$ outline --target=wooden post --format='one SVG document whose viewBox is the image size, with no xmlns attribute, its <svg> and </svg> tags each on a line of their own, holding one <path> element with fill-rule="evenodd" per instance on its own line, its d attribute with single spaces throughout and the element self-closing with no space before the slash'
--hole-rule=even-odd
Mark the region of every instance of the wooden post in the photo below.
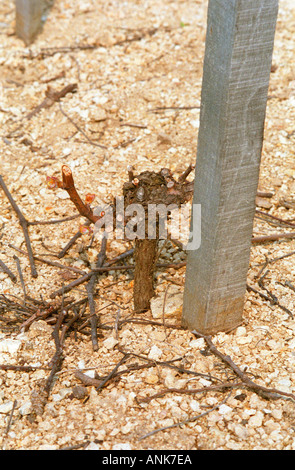
<svg viewBox="0 0 295 470">
<path fill-rule="evenodd" d="M 41 30 L 43 25 L 44 17 L 46 15 L 46 11 L 49 7 L 52 2 L 45 0 L 15 0 L 16 12 L 16 35 L 24 41 L 26 45 L 31 44 Z"/>
<path fill-rule="evenodd" d="M 200 123 L 193 204 L 201 204 L 201 243 L 199 249 L 188 251 L 187 267 L 183 311 L 183 326 L 208 334 L 234 329 L 241 323 L 248 268 L 261 154 L 267 97 L 278 6 L 278 0 L 209 0 L 207 29 L 203 76 Z"/>
</svg>

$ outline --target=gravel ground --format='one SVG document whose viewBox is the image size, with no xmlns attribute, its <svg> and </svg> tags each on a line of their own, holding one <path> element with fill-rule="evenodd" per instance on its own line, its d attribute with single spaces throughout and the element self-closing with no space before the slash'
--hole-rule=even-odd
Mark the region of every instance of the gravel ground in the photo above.
<svg viewBox="0 0 295 470">
<path fill-rule="evenodd" d="M 88 272 L 96 259 L 100 246 L 96 239 L 89 248 L 90 237 L 86 232 L 61 260 L 54 257 L 78 230 L 80 218 L 54 225 L 33 225 L 29 229 L 34 254 L 62 264 L 62 268 L 36 261 L 38 277 L 32 278 L 27 256 L 15 249 L 27 250 L 17 216 L 2 192 L 0 211 L 0 258 L 17 277 L 16 283 L 4 272 L 0 272 L 0 419 L 3 449 L 55 449 L 68 448 L 112 450 L 119 449 L 178 449 L 295 450 L 295 403 L 284 396 L 268 400 L 241 383 L 225 390 L 212 390 L 214 385 L 238 379 L 233 370 L 207 347 L 204 340 L 180 328 L 185 267 L 162 269 L 157 274 L 157 296 L 151 309 L 136 324 L 132 309 L 132 272 L 110 271 L 99 276 L 97 284 L 96 308 L 100 311 L 99 350 L 93 351 L 89 330 L 72 329 L 65 338 L 62 364 L 55 376 L 49 395 L 43 403 L 41 391 L 49 375 L 56 346 L 52 333 L 57 319 L 56 313 L 35 321 L 27 328 L 22 324 L 31 317 L 34 301 L 47 302 L 52 311 L 60 305 L 60 297 L 53 300 L 50 295 L 78 275 L 68 267 Z M 109 1 L 56 0 L 42 32 L 29 48 L 14 36 L 14 6 L 12 0 L 2 0 L 0 8 L 1 45 L 0 50 L 1 82 L 0 96 L 1 142 L 1 175 L 19 207 L 29 221 L 59 219 L 76 213 L 65 191 L 47 189 L 46 176 L 59 176 L 64 163 L 72 168 L 77 188 L 81 194 L 95 193 L 97 199 L 106 203 L 121 192 L 128 165 L 133 164 L 137 172 L 168 167 L 178 174 L 196 159 L 207 1 L 132 0 L 123 2 Z M 293 317 L 295 299 L 294 238 L 252 245 L 248 284 L 259 292 L 247 291 L 242 325 L 233 332 L 216 334 L 212 340 L 218 351 L 227 356 L 257 384 L 295 394 L 295 326 Z M 295 223 L 295 163 L 294 159 L 295 85 L 294 46 L 295 12 L 293 0 L 281 0 L 269 92 L 259 189 L 271 193 L 271 197 L 257 199 L 257 208 L 267 214 L 255 218 L 253 235 L 265 235 L 294 230 L 280 219 Z M 50 86 L 56 92 L 73 83 L 77 83 L 77 92 L 66 94 L 59 102 L 39 108 Z M 178 263 L 185 260 L 184 253 L 166 241 L 162 247 L 160 262 Z M 107 258 L 111 259 L 131 247 L 127 242 L 115 241 L 108 246 Z M 67 295 L 71 302 L 85 298 L 85 287 L 83 283 Z M 102 388 L 96 388 L 111 371 L 118 372 Z M 15 256 L 19 259 L 23 280 L 22 286 Z M 88 308 L 80 317 L 89 319 Z M 144 400 L 163 391 L 160 396 Z M 23 305 L 24 287 L 27 299 Z"/>
</svg>

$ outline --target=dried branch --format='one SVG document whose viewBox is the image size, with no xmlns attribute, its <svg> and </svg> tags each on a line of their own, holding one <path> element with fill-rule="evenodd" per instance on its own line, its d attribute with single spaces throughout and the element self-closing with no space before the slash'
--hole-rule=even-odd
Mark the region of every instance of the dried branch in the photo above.
<svg viewBox="0 0 295 470">
<path fill-rule="evenodd" d="M 190 389 L 168 388 L 161 391 L 153 395 L 147 397 L 141 398 L 136 398 L 136 400 L 139 404 L 142 403 L 149 403 L 151 400 L 163 397 L 164 396 L 169 393 L 176 393 L 186 395 L 192 395 L 201 393 L 205 393 L 213 391 L 224 391 L 225 389 L 229 389 L 240 388 L 243 384 L 243 382 L 223 382 L 223 383 L 195 389 L 194 388 Z"/>
<path fill-rule="evenodd" d="M 123 357 L 116 365 L 112 370 L 101 382 L 96 388 L 96 391 L 100 391 L 107 383 L 110 379 L 111 380 L 121 365 L 126 362 L 126 361 L 129 357 L 129 353 L 125 353 Z"/>
<path fill-rule="evenodd" d="M 228 400 L 232 392 L 231 390 L 228 395 L 218 404 L 214 406 L 208 410 L 200 414 L 187 419 L 168 426 L 156 429 L 140 437 L 139 436 L 139 440 L 142 440 L 148 437 L 150 437 L 154 435 L 159 432 L 164 431 L 193 422 L 207 415 L 213 411 L 217 409 Z"/>
<path fill-rule="evenodd" d="M 0 260 L 0 268 L 3 272 L 7 274 L 12 281 L 15 282 L 17 281 L 17 278 L 12 272 L 5 264 L 4 262 Z"/>
<path fill-rule="evenodd" d="M 195 166 L 190 164 L 186 170 L 182 173 L 178 179 L 178 182 L 181 183 L 185 182 L 186 180 L 186 179 L 191 172 L 195 169 Z"/>
<path fill-rule="evenodd" d="M 28 222 L 17 205 L 7 187 L 1 175 L 0 176 L 0 185 L 2 188 L 12 207 L 16 213 L 23 231 L 25 241 L 27 248 L 30 265 L 32 277 L 36 278 L 38 276 L 37 271 L 35 265 L 30 239 L 29 235 L 28 228 L 29 223 Z"/>
<path fill-rule="evenodd" d="M 79 230 L 69 241 L 63 249 L 58 253 L 57 257 L 60 258 L 64 257 L 67 252 L 82 235 L 81 231 Z M 83 224 L 86 226 L 90 226 L 91 222 L 88 220 Z"/>
<path fill-rule="evenodd" d="M 35 260 L 60 269 L 67 270 L 80 274 L 85 275 L 85 271 L 81 270 L 81 269 L 65 265 L 62 264 L 54 261 L 48 260 L 39 256 L 35 255 L 33 256 Z M 28 257 L 28 253 L 23 250 L 20 249 L 11 244 L 8 245 L 8 246 Z"/>
<path fill-rule="evenodd" d="M 223 361 L 226 365 L 230 367 L 233 371 L 241 380 L 246 387 L 266 399 L 277 399 L 282 398 L 289 399 L 295 402 L 295 395 L 291 393 L 284 392 L 274 388 L 269 388 L 258 384 L 252 381 L 232 360 L 229 355 L 225 355 L 219 351 L 213 343 L 211 337 L 204 335 L 200 333 L 193 329 L 192 333 L 198 338 L 203 338 L 207 345 L 210 351 L 217 357 Z"/>
<path fill-rule="evenodd" d="M 291 227 L 295 227 L 295 223 L 290 222 L 292 221 L 285 220 L 281 218 L 275 216 L 271 214 L 269 214 L 263 211 L 256 209 L 256 214 L 262 215 L 263 216 L 267 218 L 273 219 L 273 220 L 278 222 L 281 224 L 286 225 Z"/>
<path fill-rule="evenodd" d="M 91 336 L 93 350 L 96 351 L 98 350 L 97 329 L 97 316 L 95 312 L 95 304 L 93 292 L 97 278 L 98 273 L 93 273 L 90 278 L 88 282 L 86 287 L 88 299 L 90 314 Z M 97 258 L 96 267 L 101 267 L 105 261 L 107 244 L 107 238 L 103 237 L 100 251 Z"/>
<path fill-rule="evenodd" d="M 13 257 L 16 263 L 17 267 L 17 269 L 19 276 L 22 288 L 24 296 L 24 305 L 26 301 L 26 289 L 24 279 L 22 272 L 21 266 L 19 258 L 15 255 L 13 255 Z"/>
<path fill-rule="evenodd" d="M 52 335 L 54 339 L 56 349 L 54 354 L 49 364 L 51 370 L 49 375 L 46 380 L 45 385 L 38 390 L 35 389 L 32 391 L 31 398 L 33 412 L 32 415 L 42 415 L 50 393 L 56 373 L 60 370 L 63 362 L 63 345 L 60 340 L 59 333 L 60 328 L 65 317 L 67 313 L 63 308 L 59 313 L 55 327 L 53 331 Z"/>
<path fill-rule="evenodd" d="M 74 376 L 79 380 L 85 385 L 88 386 L 92 386 L 96 387 L 100 386 L 101 382 L 102 382 L 100 379 L 96 378 L 89 377 L 87 374 L 85 374 L 79 370 L 77 370 L 76 372 L 75 370 Z"/>
<path fill-rule="evenodd" d="M 43 109 L 45 108 L 49 108 L 56 102 L 57 102 L 67 94 L 71 92 L 72 93 L 76 92 L 77 88 L 77 84 L 76 83 L 70 84 L 65 87 L 59 91 L 53 90 L 49 85 L 45 93 L 46 96 L 44 100 L 30 112 L 21 119 L 21 121 L 25 120 L 25 119 L 29 120 Z M 10 137 L 21 128 L 21 124 L 16 127 L 16 128 L 6 135 L 6 137 Z"/>
<path fill-rule="evenodd" d="M 266 271 L 262 277 L 258 280 L 258 284 L 262 289 L 266 291 L 270 298 L 272 304 L 277 306 L 286 313 L 293 319 L 293 315 L 291 311 L 287 308 L 285 306 L 281 305 L 276 296 L 265 287 L 263 282 L 264 278 L 268 273 L 270 271 Z"/>
<path fill-rule="evenodd" d="M 187 110 L 200 109 L 200 106 L 173 106 L 169 107 L 157 107 L 150 110 L 147 112 L 153 112 L 155 113 L 168 110 L 168 111 L 172 111 Z"/>
<path fill-rule="evenodd" d="M 1 448 L 1 450 L 3 450 L 5 445 L 5 441 L 10 429 L 14 412 L 16 408 L 18 402 L 16 401 L 18 400 L 14 400 L 11 412 L 10 413 L 7 425 L 5 430 L 3 434 Z"/>
<path fill-rule="evenodd" d="M 57 224 L 73 220 L 78 218 L 79 216 L 78 214 L 74 214 L 76 215 L 69 216 L 62 219 L 57 219 L 47 220 L 41 221 L 43 220 L 37 221 L 28 221 L 28 224 L 31 225 L 44 225 Z"/>
<path fill-rule="evenodd" d="M 270 192 L 261 191 L 257 191 L 257 195 L 258 197 L 267 198 L 272 198 L 274 195 L 274 193 Z"/>
<path fill-rule="evenodd" d="M 59 107 L 61 112 L 71 123 L 87 140 L 90 144 L 98 147 L 104 149 L 108 148 L 107 147 L 103 145 L 99 144 L 95 142 L 87 136 L 87 135 L 75 122 L 63 109 L 60 102 L 59 103 Z"/>
<path fill-rule="evenodd" d="M 290 239 L 295 238 L 295 232 L 291 232 L 287 233 L 283 233 L 268 235 L 256 236 L 252 237 L 251 243 L 261 243 L 271 241 L 275 241 L 286 238 L 286 239 Z"/>
<path fill-rule="evenodd" d="M 98 47 L 99 46 L 94 45 L 84 44 L 80 44 L 80 45 L 53 47 L 40 48 L 40 52 L 39 52 L 34 55 L 32 53 L 30 58 L 34 59 L 35 58 L 41 58 L 48 57 L 52 56 L 56 54 L 67 53 L 83 50 L 92 50 Z"/>
<path fill-rule="evenodd" d="M 9 371 L 9 370 L 13 371 L 24 372 L 31 372 L 37 370 L 50 370 L 50 368 L 48 367 L 38 366 L 20 365 L 4 364 L 0 364 L 0 370 Z"/>
</svg>

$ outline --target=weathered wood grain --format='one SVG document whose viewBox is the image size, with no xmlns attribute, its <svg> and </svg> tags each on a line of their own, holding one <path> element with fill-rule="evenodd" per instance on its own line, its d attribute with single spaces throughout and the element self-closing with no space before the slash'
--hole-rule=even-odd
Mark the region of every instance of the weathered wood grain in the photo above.
<svg viewBox="0 0 295 470">
<path fill-rule="evenodd" d="M 208 335 L 232 329 L 241 324 L 255 208 L 255 200 L 258 183 L 267 97 L 278 6 L 278 0 L 209 0 L 206 42 L 204 63 L 195 183 L 193 204 L 201 204 L 202 218 L 200 249 L 188 251 L 188 257 L 183 310 L 183 325 Z"/>
</svg>

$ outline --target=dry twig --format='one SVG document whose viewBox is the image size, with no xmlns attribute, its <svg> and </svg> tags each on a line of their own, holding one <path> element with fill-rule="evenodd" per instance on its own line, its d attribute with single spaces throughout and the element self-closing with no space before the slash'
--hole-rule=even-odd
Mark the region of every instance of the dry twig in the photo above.
<svg viewBox="0 0 295 470">
<path fill-rule="evenodd" d="M 88 136 L 81 128 L 81 127 L 77 125 L 75 121 L 66 113 L 62 107 L 60 101 L 59 103 L 59 108 L 61 112 L 71 123 L 87 140 L 90 144 L 98 147 L 104 149 L 108 148 L 107 147 L 103 145 L 99 144 L 95 142 L 91 139 Z"/>
<path fill-rule="evenodd" d="M 191 332 L 198 338 L 203 338 L 209 349 L 214 355 L 223 361 L 226 365 L 230 367 L 233 371 L 241 380 L 246 387 L 264 398 L 269 399 L 277 399 L 282 398 L 289 399 L 295 402 L 295 395 L 291 393 L 284 392 L 274 388 L 269 388 L 258 384 L 252 381 L 232 360 L 229 355 L 225 355 L 219 351 L 213 343 L 211 337 L 201 334 L 195 330 Z"/>
<path fill-rule="evenodd" d="M 91 335 L 93 350 L 96 351 L 98 350 L 97 329 L 97 316 L 95 312 L 95 303 L 93 293 L 98 273 L 92 273 L 92 274 L 88 282 L 86 287 L 88 299 L 90 314 Z M 103 237 L 100 251 L 97 258 L 96 267 L 101 267 L 103 264 L 106 256 L 107 238 Z"/>
<path fill-rule="evenodd" d="M 17 281 L 17 278 L 12 272 L 5 264 L 1 259 L 0 262 L 0 268 L 3 272 L 7 274 L 12 281 L 15 282 Z"/>
<path fill-rule="evenodd" d="M 24 234 L 25 241 L 27 248 L 30 265 L 31 269 L 31 273 L 32 277 L 36 278 L 38 276 L 34 260 L 32 248 L 29 235 L 28 228 L 29 223 L 28 222 L 17 205 L 8 189 L 1 175 L 0 176 L 0 185 L 9 201 L 16 214 L 18 218 Z"/>
</svg>

